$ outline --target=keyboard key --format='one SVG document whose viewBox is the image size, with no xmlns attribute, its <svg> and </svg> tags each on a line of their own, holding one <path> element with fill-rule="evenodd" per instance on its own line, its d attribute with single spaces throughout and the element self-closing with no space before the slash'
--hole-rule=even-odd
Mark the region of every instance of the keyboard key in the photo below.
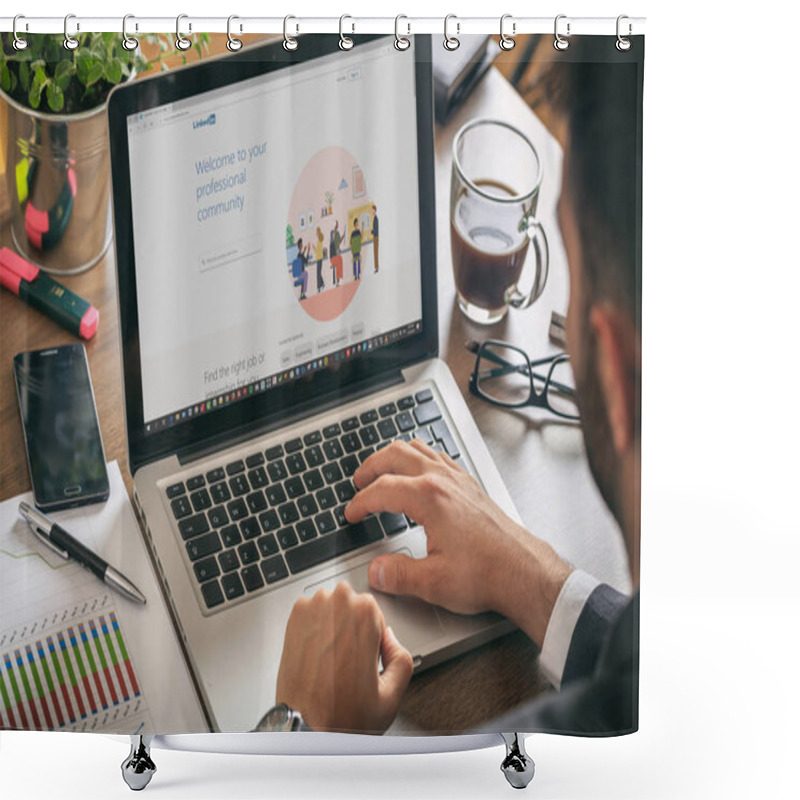
<svg viewBox="0 0 800 800">
<path fill-rule="evenodd" d="M 259 521 L 264 532 L 276 531 L 280 525 L 277 513 L 274 509 L 271 509 L 259 516 Z"/>
<path fill-rule="evenodd" d="M 207 532 L 210 528 L 205 513 L 200 513 L 183 519 L 177 524 L 183 540 L 187 540 L 196 536 Z"/>
<path fill-rule="evenodd" d="M 181 495 L 185 494 L 186 489 L 183 483 L 177 483 L 170 486 L 166 488 L 166 494 L 168 499 L 173 499 Z"/>
<path fill-rule="evenodd" d="M 302 497 L 297 500 L 297 507 L 303 518 L 316 514 L 319 510 L 315 499 L 311 493 Z"/>
<path fill-rule="evenodd" d="M 309 541 L 317 536 L 317 532 L 313 520 L 309 519 L 305 519 L 295 525 L 295 530 L 301 542 Z"/>
<path fill-rule="evenodd" d="M 322 465 L 325 461 L 325 457 L 319 446 L 313 446 L 305 451 L 305 458 L 309 468 L 314 468 Z"/>
<path fill-rule="evenodd" d="M 399 431 L 404 433 L 413 430 L 416 426 L 411 414 L 407 411 L 404 411 L 396 416 L 396 424 Z"/>
<path fill-rule="evenodd" d="M 286 465 L 291 475 L 297 475 L 303 472 L 307 469 L 305 461 L 301 453 L 294 453 L 286 457 Z"/>
<path fill-rule="evenodd" d="M 345 508 L 344 504 L 334 509 L 334 519 L 336 523 L 337 527 L 346 527 L 349 523 L 346 518 L 344 512 Z"/>
<path fill-rule="evenodd" d="M 261 529 L 258 520 L 254 517 L 248 517 L 239 523 L 240 530 L 245 540 L 251 540 L 258 537 L 261 533 Z"/>
<path fill-rule="evenodd" d="M 257 566 L 248 566 L 242 570 L 241 575 L 244 585 L 248 592 L 256 591 L 264 586 L 264 581 L 262 577 L 261 572 Z"/>
<path fill-rule="evenodd" d="M 316 499 L 320 509 L 324 510 L 335 506 L 337 502 L 333 491 L 329 486 L 316 493 Z"/>
<path fill-rule="evenodd" d="M 282 548 L 285 550 L 294 546 L 299 542 L 292 526 L 281 529 L 277 534 L 277 539 Z"/>
<path fill-rule="evenodd" d="M 218 506 L 208 511 L 208 518 L 211 526 L 215 528 L 220 528 L 228 524 L 230 521 L 226 510 L 224 506 Z"/>
<path fill-rule="evenodd" d="M 267 502 L 263 490 L 258 490 L 248 495 L 246 499 L 247 505 L 252 514 L 257 514 L 259 513 L 267 508 Z"/>
<path fill-rule="evenodd" d="M 192 539 L 186 544 L 187 551 L 191 560 L 196 561 L 220 551 L 222 547 L 219 536 L 214 530 L 210 532 Z"/>
<path fill-rule="evenodd" d="M 383 512 L 379 516 L 384 530 L 387 536 L 395 535 L 407 529 L 406 519 L 404 514 L 394 514 L 387 512 Z"/>
<path fill-rule="evenodd" d="M 243 474 L 239 474 L 230 479 L 230 487 L 232 492 L 235 497 L 240 497 L 250 492 L 250 486 L 245 475 Z"/>
<path fill-rule="evenodd" d="M 369 426 L 362 428 L 359 432 L 360 437 L 364 447 L 369 447 L 375 445 L 380 441 L 380 437 L 376 429 L 373 425 L 369 425 Z"/>
<path fill-rule="evenodd" d="M 439 441 L 449 456 L 454 459 L 460 458 L 460 452 L 451 434 L 449 429 L 444 420 L 440 420 L 431 424 L 430 429 L 435 439 Z"/>
<path fill-rule="evenodd" d="M 265 451 L 265 455 L 267 460 L 271 462 L 283 457 L 284 453 L 283 446 L 281 445 L 276 445 L 269 448 Z"/>
<path fill-rule="evenodd" d="M 399 440 L 409 443 L 410 442 L 412 438 L 410 434 L 408 433 L 403 433 L 399 438 Z"/>
<path fill-rule="evenodd" d="M 271 584 L 288 576 L 288 571 L 283 558 L 280 554 L 272 558 L 262 561 L 261 566 L 262 573 L 267 584 Z"/>
<path fill-rule="evenodd" d="M 212 580 L 201 585 L 201 591 L 207 608 L 211 609 L 222 603 L 224 599 L 220 586 L 217 580 Z"/>
<path fill-rule="evenodd" d="M 383 538 L 383 534 L 378 520 L 374 517 L 366 519 L 360 523 L 352 525 L 301 545 L 285 553 L 287 563 L 292 574 L 297 574 L 327 561 L 333 558 L 347 553 Z"/>
<path fill-rule="evenodd" d="M 315 519 L 316 526 L 320 534 L 324 535 L 333 532 L 337 527 L 332 514 L 329 510 L 323 513 L 318 515 Z"/>
<path fill-rule="evenodd" d="M 365 460 L 375 452 L 374 448 L 370 447 L 361 451 L 358 455 L 359 464 L 363 464 Z"/>
<path fill-rule="evenodd" d="M 279 482 L 285 479 L 288 475 L 284 462 L 281 460 L 269 463 L 267 468 L 270 479 L 274 482 Z"/>
<path fill-rule="evenodd" d="M 343 453 L 342 445 L 340 443 L 337 439 L 333 439 L 324 443 L 323 448 L 326 456 L 329 461 L 335 461 L 342 457 Z"/>
<path fill-rule="evenodd" d="M 388 446 L 392 443 L 393 439 L 388 439 L 383 441 L 377 445 L 376 450 L 381 450 Z"/>
<path fill-rule="evenodd" d="M 245 462 L 247 468 L 252 469 L 263 464 L 264 462 L 264 455 L 259 452 L 246 457 Z"/>
<path fill-rule="evenodd" d="M 340 503 L 348 503 L 355 495 L 355 488 L 350 480 L 346 480 L 336 484 L 335 489 L 336 495 Z"/>
<path fill-rule="evenodd" d="M 227 508 L 229 516 L 232 521 L 236 521 L 242 519 L 248 515 L 247 508 L 243 499 L 238 498 L 227 504 Z"/>
<path fill-rule="evenodd" d="M 322 487 L 324 483 L 321 473 L 316 469 L 312 470 L 303 475 L 303 481 L 308 491 L 313 492 Z"/>
<path fill-rule="evenodd" d="M 219 481 L 224 479 L 225 473 L 223 468 L 219 467 L 212 470 L 207 473 L 206 476 L 208 483 L 211 484 Z"/>
<path fill-rule="evenodd" d="M 263 558 L 265 558 L 273 555 L 279 551 L 279 547 L 276 539 L 274 535 L 270 533 L 260 537 L 257 541 L 257 544 Z"/>
<path fill-rule="evenodd" d="M 213 555 L 194 564 L 194 571 L 198 581 L 201 583 L 216 577 L 220 576 L 220 570 L 216 560 Z"/>
<path fill-rule="evenodd" d="M 269 505 L 274 507 L 287 501 L 287 497 L 283 487 L 280 483 L 269 487 L 265 491 Z"/>
<path fill-rule="evenodd" d="M 346 419 L 341 423 L 342 430 L 346 432 L 351 431 L 359 427 L 359 422 L 358 418 L 354 416 Z"/>
<path fill-rule="evenodd" d="M 187 516 L 192 513 L 192 508 L 188 498 L 184 496 L 181 496 L 171 501 L 171 509 L 176 520 L 179 520 Z"/>
<path fill-rule="evenodd" d="M 228 476 L 232 476 L 244 472 L 245 468 L 244 462 L 242 460 L 238 460 L 228 464 L 225 469 Z"/>
<path fill-rule="evenodd" d="M 360 420 L 363 425 L 367 425 L 374 422 L 378 420 L 378 415 L 377 411 L 373 410 L 368 411 L 364 412 L 360 415 Z"/>
<path fill-rule="evenodd" d="M 435 401 L 431 400 L 416 407 L 413 412 L 415 418 L 418 425 L 426 425 L 441 418 L 441 412 Z"/>
<path fill-rule="evenodd" d="M 221 579 L 222 589 L 227 600 L 232 600 L 244 595 L 244 588 L 237 572 L 233 572 L 223 576 Z"/>
<path fill-rule="evenodd" d="M 230 572 L 239 568 L 240 564 L 239 558 L 237 552 L 234 550 L 226 550 L 219 554 L 218 559 L 223 572 Z"/>
<path fill-rule="evenodd" d="M 266 486 L 269 482 L 265 468 L 260 466 L 248 472 L 249 483 L 254 490 Z"/>
<path fill-rule="evenodd" d="M 381 418 L 385 418 L 393 416 L 397 413 L 397 408 L 393 402 L 385 404 L 379 407 L 378 411 Z"/>
<path fill-rule="evenodd" d="M 186 482 L 186 487 L 188 491 L 194 491 L 204 486 L 205 486 L 205 479 L 203 475 L 199 475 L 188 478 Z"/>
<path fill-rule="evenodd" d="M 428 445 L 432 445 L 434 441 L 432 435 L 427 427 L 421 427 L 414 432 L 414 438 L 419 439 L 424 442 Z"/>
<path fill-rule="evenodd" d="M 341 434 L 341 429 L 339 423 L 334 423 L 323 428 L 323 437 L 327 440 L 337 437 Z"/>
<path fill-rule="evenodd" d="M 251 564 L 257 562 L 260 558 L 255 542 L 249 541 L 239 546 L 238 551 L 239 557 L 243 565 Z"/>
<path fill-rule="evenodd" d="M 295 522 L 299 519 L 299 515 L 295 502 L 291 501 L 279 507 L 278 512 L 282 524 L 289 525 Z"/>
<path fill-rule="evenodd" d="M 303 438 L 304 444 L 308 447 L 315 445 L 322 441 L 322 435 L 320 431 L 316 431 L 306 434 Z"/>
<path fill-rule="evenodd" d="M 381 420 L 378 424 L 378 431 L 383 440 L 392 439 L 398 435 L 398 431 L 392 419 L 390 418 Z"/>
<path fill-rule="evenodd" d="M 340 462 L 341 469 L 346 477 L 352 477 L 358 468 L 360 463 L 357 457 L 352 455 L 347 455 Z"/>
<path fill-rule="evenodd" d="M 287 441 L 284 446 L 287 454 L 294 453 L 302 449 L 303 445 L 300 438 L 294 438 L 294 439 Z"/>
<path fill-rule="evenodd" d="M 414 407 L 415 403 L 413 396 L 406 396 L 401 398 L 397 402 L 397 407 L 402 411 L 410 409 Z"/>
<path fill-rule="evenodd" d="M 199 512 L 207 509 L 211 507 L 212 502 L 207 489 L 203 488 L 190 495 L 192 505 L 195 511 Z"/>
<path fill-rule="evenodd" d="M 423 404 L 432 400 L 433 396 L 432 389 L 427 388 L 417 392 L 415 396 L 416 398 L 416 403 Z"/>
<path fill-rule="evenodd" d="M 226 502 L 232 497 L 227 483 L 222 482 L 212 484 L 210 488 L 210 494 L 215 504 Z"/>
<path fill-rule="evenodd" d="M 299 476 L 296 476 L 287 480 L 284 485 L 286 492 L 290 498 L 294 499 L 301 496 L 306 493 L 305 485 Z"/>
<path fill-rule="evenodd" d="M 341 443 L 346 453 L 351 454 L 356 452 L 361 449 L 362 445 L 357 433 L 355 432 L 349 432 L 351 433 L 344 434 L 341 439 Z"/>
<path fill-rule="evenodd" d="M 341 480 L 343 476 L 340 468 L 338 464 L 334 462 L 323 465 L 322 474 L 327 484 L 334 483 Z"/>
<path fill-rule="evenodd" d="M 220 534 L 225 547 L 233 547 L 241 543 L 242 537 L 238 527 L 235 525 L 230 525 L 220 530 Z"/>
</svg>

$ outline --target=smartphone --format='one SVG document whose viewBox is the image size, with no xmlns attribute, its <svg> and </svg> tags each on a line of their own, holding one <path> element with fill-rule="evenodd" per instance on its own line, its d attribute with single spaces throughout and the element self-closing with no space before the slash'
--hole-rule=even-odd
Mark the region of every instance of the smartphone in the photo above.
<svg viewBox="0 0 800 800">
<path fill-rule="evenodd" d="M 109 483 L 105 458 L 85 349 L 82 344 L 76 343 L 43 350 L 19 353 L 14 358 L 14 368 L 26 450 L 35 505 L 44 512 L 104 501 L 109 496 Z"/>
</svg>

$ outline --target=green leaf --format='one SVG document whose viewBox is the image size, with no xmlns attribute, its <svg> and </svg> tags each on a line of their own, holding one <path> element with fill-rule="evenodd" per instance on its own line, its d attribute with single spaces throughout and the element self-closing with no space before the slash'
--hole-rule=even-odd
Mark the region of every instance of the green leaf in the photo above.
<svg viewBox="0 0 800 800">
<path fill-rule="evenodd" d="M 111 60 L 105 61 L 104 72 L 105 78 L 109 83 L 116 84 L 120 82 L 122 78 L 122 68 L 119 61 Z"/>
<path fill-rule="evenodd" d="M 28 94 L 28 102 L 32 109 L 38 109 L 41 101 L 41 95 L 46 78 L 43 68 L 39 68 L 34 73 L 30 88 Z"/>
<path fill-rule="evenodd" d="M 22 89 L 26 92 L 28 91 L 30 84 L 30 66 L 28 61 L 24 61 L 19 63 L 19 78 Z"/>
<path fill-rule="evenodd" d="M 48 82 L 46 92 L 47 101 L 51 111 L 58 112 L 62 110 L 64 106 L 64 95 L 60 88 L 52 82 Z"/>
<path fill-rule="evenodd" d="M 71 61 L 62 61 L 57 64 L 54 75 L 54 81 L 55 85 L 62 93 L 67 89 L 76 70 L 75 62 Z"/>
<path fill-rule="evenodd" d="M 0 87 L 3 91 L 8 92 L 11 90 L 11 74 L 4 60 L 0 65 Z"/>
<path fill-rule="evenodd" d="M 91 86 L 101 79 L 104 71 L 103 62 L 94 58 L 88 68 L 85 82 L 84 83 L 87 88 Z"/>
</svg>

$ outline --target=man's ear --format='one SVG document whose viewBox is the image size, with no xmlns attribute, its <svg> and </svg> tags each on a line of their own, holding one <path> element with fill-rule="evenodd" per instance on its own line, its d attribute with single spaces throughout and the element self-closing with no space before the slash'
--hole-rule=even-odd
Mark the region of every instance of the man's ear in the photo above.
<svg viewBox="0 0 800 800">
<path fill-rule="evenodd" d="M 621 455 L 632 447 L 637 437 L 640 398 L 641 350 L 640 342 L 634 325 L 627 315 L 608 303 L 594 305 L 590 312 L 589 321 L 597 342 L 597 376 L 605 399 L 609 425 L 615 450 Z"/>
</svg>

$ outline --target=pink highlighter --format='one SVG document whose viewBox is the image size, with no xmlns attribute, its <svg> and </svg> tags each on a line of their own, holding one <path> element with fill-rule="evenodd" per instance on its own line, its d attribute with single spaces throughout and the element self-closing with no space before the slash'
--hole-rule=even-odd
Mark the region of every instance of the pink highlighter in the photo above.
<svg viewBox="0 0 800 800">
<path fill-rule="evenodd" d="M 7 247 L 2 247 L 0 251 L 0 284 L 72 332 L 87 340 L 91 339 L 96 333 L 99 319 L 99 312 L 94 306 L 42 272 L 40 268 L 27 261 Z"/>
</svg>

